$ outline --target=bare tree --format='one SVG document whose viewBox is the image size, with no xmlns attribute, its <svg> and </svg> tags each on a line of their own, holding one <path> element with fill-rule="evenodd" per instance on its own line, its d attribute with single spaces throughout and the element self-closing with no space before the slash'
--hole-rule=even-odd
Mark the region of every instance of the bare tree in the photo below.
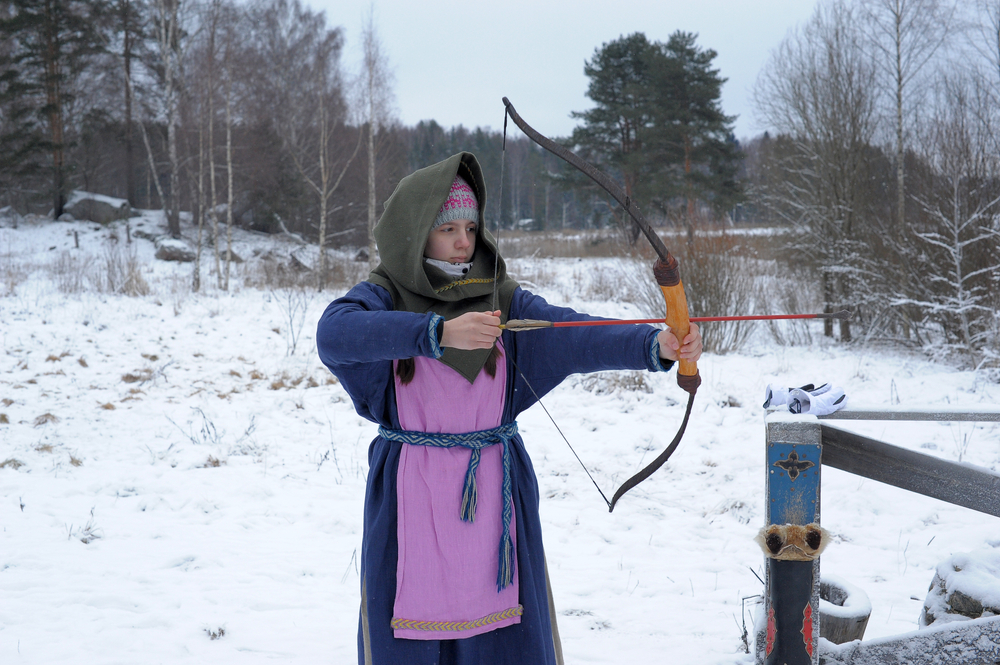
<svg viewBox="0 0 1000 665">
<path fill-rule="evenodd" d="M 993 86 L 1000 91 L 1000 0 L 975 0 L 975 12 L 971 22 L 973 28 L 970 41 L 973 47 L 985 60 Z"/>
<path fill-rule="evenodd" d="M 770 207 L 800 231 L 796 250 L 801 259 L 812 261 L 818 269 L 826 312 L 854 302 L 863 291 L 856 284 L 868 280 L 873 272 L 867 233 L 870 220 L 866 214 L 870 201 L 872 144 L 878 128 L 875 67 L 864 51 L 855 11 L 842 2 L 820 5 L 808 23 L 788 36 L 773 54 L 755 84 L 754 99 L 759 116 L 782 136 L 785 148 L 776 162 L 780 175 L 762 195 Z M 841 321 L 841 340 L 851 340 L 849 321 Z M 826 327 L 826 335 L 832 335 L 832 321 Z"/>
<path fill-rule="evenodd" d="M 232 248 L 232 240 L 234 193 L 233 126 L 234 122 L 233 109 L 233 75 L 232 66 L 235 36 L 232 29 L 236 21 L 231 19 L 228 23 L 229 28 L 226 32 L 226 39 L 224 55 L 225 86 L 226 152 L 227 189 L 226 222 L 227 235 L 226 248 L 225 273 L 223 283 L 223 289 L 228 291 L 231 267 L 233 255 Z"/>
<path fill-rule="evenodd" d="M 864 24 L 868 33 L 869 47 L 891 92 L 895 134 L 897 204 L 895 231 L 897 239 L 906 234 L 905 205 L 906 198 L 905 176 L 906 129 L 919 89 L 914 83 L 948 37 L 956 4 L 947 0 L 864 0 L 862 4 Z"/>
<path fill-rule="evenodd" d="M 994 117 L 1000 112 L 1000 0 L 976 0 L 975 13 L 971 21 L 972 29 L 968 31 L 970 43 L 976 56 L 981 58 L 981 69 L 977 74 L 985 84 L 993 101 L 986 110 Z M 988 137 L 995 153 L 1000 153 L 1000 133 L 994 132 Z M 988 125 L 995 128 L 999 124 L 995 118 Z"/>
<path fill-rule="evenodd" d="M 180 98 L 180 86 L 183 81 L 182 63 L 184 54 L 182 44 L 185 39 L 181 24 L 185 0 L 154 0 L 154 26 L 159 58 L 157 66 L 162 88 L 162 102 L 167 128 L 167 148 L 170 167 L 170 189 L 168 198 L 165 202 L 169 233 L 174 238 L 180 238 L 180 158 L 177 145 L 180 116 L 179 102 Z"/>
<path fill-rule="evenodd" d="M 929 221 L 916 234 L 925 246 L 926 278 L 919 288 L 920 297 L 909 303 L 918 306 L 931 321 L 939 325 L 946 343 L 935 347 L 940 351 L 958 350 L 979 365 L 990 345 L 996 345 L 994 278 L 1000 271 L 1000 264 L 994 251 L 997 240 L 996 220 L 1000 218 L 1000 158 L 993 148 L 991 138 L 998 129 L 991 124 L 992 97 L 984 80 L 973 72 L 951 71 L 935 87 L 933 114 L 925 124 L 921 141 L 926 161 L 935 174 L 932 184 L 918 200 Z M 995 347 L 992 351 L 995 361 L 1000 358 Z"/>
<path fill-rule="evenodd" d="M 124 132 L 125 156 L 126 198 L 131 205 L 137 205 L 137 199 L 135 178 L 134 133 L 134 114 L 132 106 L 133 97 L 132 90 L 132 74 L 136 52 L 137 42 L 143 38 L 143 4 L 136 0 L 117 0 L 114 9 L 117 28 L 121 33 L 120 54 L 124 71 Z"/>
<path fill-rule="evenodd" d="M 393 77 L 375 25 L 374 4 L 371 4 L 362 29 L 362 41 L 363 53 L 361 77 L 364 85 L 359 86 L 362 96 L 360 107 L 364 109 L 364 122 L 367 126 L 367 229 L 369 264 L 373 270 L 378 264 L 377 251 L 374 235 L 374 227 L 378 218 L 377 209 L 376 174 L 378 152 L 376 143 L 380 128 L 386 125 L 390 117 L 393 97 L 391 87 Z"/>
<path fill-rule="evenodd" d="M 331 200 L 360 149 L 362 133 L 358 132 L 353 150 L 345 145 L 345 138 L 351 133 L 345 124 L 348 110 L 344 100 L 340 63 L 343 38 L 339 30 L 326 28 L 324 15 L 311 12 L 297 0 L 273 0 L 268 4 L 259 5 L 255 16 L 262 41 L 261 52 L 266 87 L 277 102 L 271 110 L 274 125 L 285 149 L 303 183 L 316 196 L 319 210 L 317 223 L 319 239 L 318 288 L 325 288 L 326 272 L 325 247 Z"/>
<path fill-rule="evenodd" d="M 215 130 L 216 120 L 215 104 L 216 96 L 216 76 L 217 52 L 216 42 L 221 18 L 221 0 L 211 0 L 206 20 L 207 44 L 205 57 L 207 64 L 205 73 L 207 80 L 206 88 L 208 151 L 209 177 L 209 203 L 207 212 L 212 226 L 214 264 L 218 289 L 223 289 L 223 275 L 221 267 L 217 185 L 216 170 Z"/>
</svg>

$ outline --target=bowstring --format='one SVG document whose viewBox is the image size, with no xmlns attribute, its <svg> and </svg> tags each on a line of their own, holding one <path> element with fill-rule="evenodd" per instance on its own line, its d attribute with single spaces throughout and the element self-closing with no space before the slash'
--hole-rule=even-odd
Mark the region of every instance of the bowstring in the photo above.
<svg viewBox="0 0 1000 665">
<path fill-rule="evenodd" d="M 501 157 L 501 168 L 498 201 L 498 215 L 496 229 L 496 251 L 494 259 L 494 267 L 493 288 L 492 311 L 496 311 L 497 307 L 497 292 L 498 266 L 500 258 L 500 234 L 502 222 L 503 196 L 503 190 L 505 167 L 506 137 L 507 133 L 508 112 L 505 106 L 505 111 Z"/>
<path fill-rule="evenodd" d="M 582 467 L 607 505 L 611 509 L 612 505 L 588 469 L 554 419 L 541 400 L 539 396 L 529 382 L 512 357 L 508 355 L 519 376 L 528 388 L 561 437 Z"/>
<path fill-rule="evenodd" d="M 526 377 L 511 355 L 507 355 L 521 379 L 528 388 L 565 443 L 586 473 L 604 501 L 610 509 L 612 505 L 590 472 L 586 465 L 577 453 Z M 497 289 L 498 267 L 500 252 L 500 237 L 503 203 L 503 185 L 504 181 L 507 126 L 509 113 L 505 105 L 505 111 L 501 158 L 501 168 L 499 192 L 499 204 L 496 231 L 496 245 L 497 249 L 494 260 L 493 301 L 493 312 L 497 307 Z"/>
</svg>

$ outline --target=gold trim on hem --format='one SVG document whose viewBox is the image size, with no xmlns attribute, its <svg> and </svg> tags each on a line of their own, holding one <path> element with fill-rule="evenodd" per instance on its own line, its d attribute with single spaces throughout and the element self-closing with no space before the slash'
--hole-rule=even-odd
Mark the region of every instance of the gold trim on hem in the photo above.
<svg viewBox="0 0 1000 665">
<path fill-rule="evenodd" d="M 391 621 L 391 628 L 395 630 L 411 630 L 435 632 L 454 631 L 465 631 L 486 626 L 514 617 L 523 615 L 523 606 L 518 605 L 501 612 L 494 613 L 472 621 L 422 621 L 402 619 L 394 617 Z"/>
</svg>

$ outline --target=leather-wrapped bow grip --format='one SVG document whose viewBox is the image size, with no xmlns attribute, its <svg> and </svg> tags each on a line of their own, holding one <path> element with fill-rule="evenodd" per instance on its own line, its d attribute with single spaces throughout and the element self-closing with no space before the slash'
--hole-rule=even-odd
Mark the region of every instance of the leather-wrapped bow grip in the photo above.
<svg viewBox="0 0 1000 665">
<path fill-rule="evenodd" d="M 688 306 L 684 289 L 679 273 L 677 260 L 668 253 L 668 262 L 658 259 L 653 268 L 654 276 L 665 300 L 666 312 L 665 322 L 681 344 L 689 332 L 690 327 Z M 678 359 L 677 381 L 679 386 L 693 396 L 699 386 L 701 381 L 696 362 Z"/>
</svg>

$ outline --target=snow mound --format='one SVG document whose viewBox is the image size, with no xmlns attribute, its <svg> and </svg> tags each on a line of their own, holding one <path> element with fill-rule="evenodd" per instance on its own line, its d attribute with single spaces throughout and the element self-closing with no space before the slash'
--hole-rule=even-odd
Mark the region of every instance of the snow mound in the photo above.
<svg viewBox="0 0 1000 665">
<path fill-rule="evenodd" d="M 919 623 L 922 628 L 937 624 L 1000 615 L 1000 551 L 980 550 L 975 552 L 955 554 L 938 565 L 925 600 Z"/>
</svg>

